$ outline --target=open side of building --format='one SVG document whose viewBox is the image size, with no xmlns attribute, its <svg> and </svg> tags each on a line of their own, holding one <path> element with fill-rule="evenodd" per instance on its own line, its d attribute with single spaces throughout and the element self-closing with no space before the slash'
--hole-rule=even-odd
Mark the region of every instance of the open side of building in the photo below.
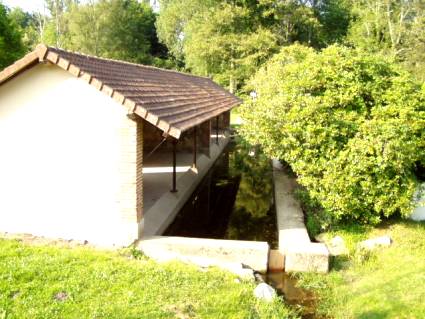
<svg viewBox="0 0 425 319">
<path fill-rule="evenodd" d="M 194 183 L 200 178 L 188 179 L 187 174 L 199 174 L 196 167 L 202 156 L 213 160 L 214 143 L 219 151 L 225 143 L 226 129 L 229 125 L 230 109 L 240 103 L 238 99 L 218 86 L 209 79 L 161 69 L 82 55 L 40 45 L 37 49 L 0 73 L 0 189 L 0 232 L 30 233 L 34 235 L 87 241 L 101 245 L 127 245 L 142 237 L 146 224 L 145 212 L 149 210 L 153 218 L 158 202 L 171 195 L 170 190 L 179 198 L 179 180 Z M 176 210 L 180 202 L 173 207 L 163 206 L 163 210 Z"/>
</svg>

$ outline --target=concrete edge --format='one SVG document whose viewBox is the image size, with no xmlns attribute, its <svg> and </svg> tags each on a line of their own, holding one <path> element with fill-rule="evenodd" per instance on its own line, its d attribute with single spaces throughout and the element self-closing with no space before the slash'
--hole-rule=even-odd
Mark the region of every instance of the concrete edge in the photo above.
<svg viewBox="0 0 425 319">
<path fill-rule="evenodd" d="M 284 270 L 288 272 L 318 272 L 325 273 L 329 271 L 329 251 L 325 244 L 311 242 L 304 221 L 304 215 L 300 204 L 295 198 L 293 193 L 297 184 L 294 178 L 289 177 L 278 160 L 272 159 L 274 191 L 277 220 L 277 228 L 279 240 L 279 251 L 284 255 Z"/>
</svg>

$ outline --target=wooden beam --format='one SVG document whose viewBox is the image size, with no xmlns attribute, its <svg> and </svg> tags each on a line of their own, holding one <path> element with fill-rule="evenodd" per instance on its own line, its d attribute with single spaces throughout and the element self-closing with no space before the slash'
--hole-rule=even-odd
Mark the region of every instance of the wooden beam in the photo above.
<svg viewBox="0 0 425 319">
<path fill-rule="evenodd" d="M 196 169 L 197 167 L 197 126 L 194 127 L 193 138 L 193 161 L 192 168 Z"/>
<path fill-rule="evenodd" d="M 177 171 L 176 173 L 177 160 L 176 156 L 177 148 L 177 144 L 178 140 L 177 139 L 173 139 L 172 142 L 173 147 L 172 151 L 173 155 L 173 164 L 172 183 L 172 187 L 171 192 L 174 193 L 178 191 L 176 187 L 176 177 Z"/>
<path fill-rule="evenodd" d="M 219 145 L 219 116 L 217 116 L 216 119 L 216 144 Z"/>
</svg>

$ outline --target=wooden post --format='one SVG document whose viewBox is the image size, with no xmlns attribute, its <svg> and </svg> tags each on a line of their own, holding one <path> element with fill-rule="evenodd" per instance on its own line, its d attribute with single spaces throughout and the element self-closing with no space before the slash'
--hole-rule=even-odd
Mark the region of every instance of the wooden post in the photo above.
<svg viewBox="0 0 425 319">
<path fill-rule="evenodd" d="M 219 116 L 217 116 L 216 119 L 216 144 L 219 145 Z"/>
<path fill-rule="evenodd" d="M 173 168 L 172 183 L 172 187 L 171 192 L 173 193 L 177 192 L 176 185 L 176 170 L 177 162 L 176 155 L 177 139 L 173 139 L 172 141 L 173 149 L 172 151 L 173 155 Z"/>
<path fill-rule="evenodd" d="M 195 125 L 194 129 L 193 138 L 193 164 L 192 166 L 195 170 L 197 166 L 197 128 Z"/>
</svg>

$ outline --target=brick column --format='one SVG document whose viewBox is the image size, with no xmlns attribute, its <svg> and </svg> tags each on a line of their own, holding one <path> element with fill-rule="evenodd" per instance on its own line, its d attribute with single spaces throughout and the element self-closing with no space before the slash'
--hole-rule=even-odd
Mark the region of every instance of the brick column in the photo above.
<svg viewBox="0 0 425 319">
<path fill-rule="evenodd" d="M 142 172 L 143 158 L 143 120 L 137 117 L 129 118 L 126 117 L 123 121 L 122 125 L 120 129 L 121 134 L 121 148 L 119 160 L 119 172 L 120 176 L 119 185 L 119 190 L 117 196 L 117 201 L 124 231 L 123 236 L 127 236 L 129 241 L 137 239 L 139 235 L 138 224 L 141 220 L 143 215 L 143 176 Z"/>
</svg>

